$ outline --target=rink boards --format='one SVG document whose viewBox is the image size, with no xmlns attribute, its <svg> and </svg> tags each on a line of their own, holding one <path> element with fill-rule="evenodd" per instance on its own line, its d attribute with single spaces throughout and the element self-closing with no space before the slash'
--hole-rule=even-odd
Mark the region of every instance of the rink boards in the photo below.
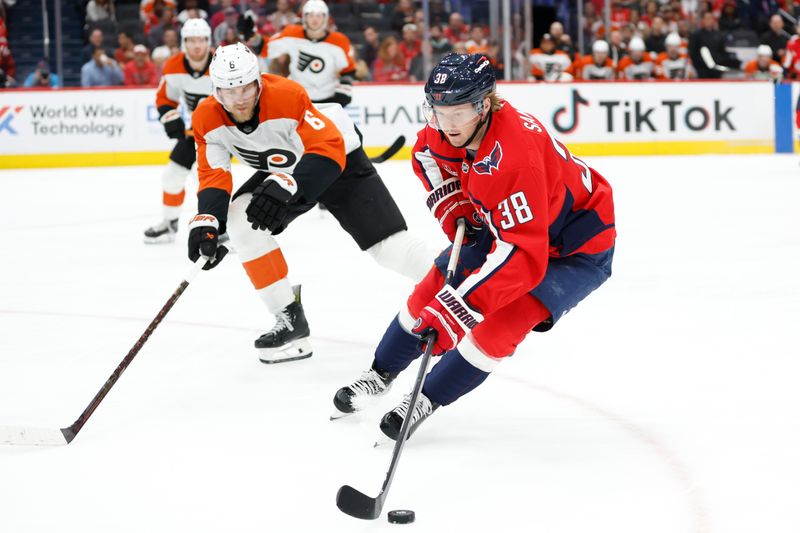
<svg viewBox="0 0 800 533">
<path fill-rule="evenodd" d="M 724 82 L 580 83 L 559 84 L 499 83 L 498 92 L 522 111 L 536 116 L 552 133 L 579 155 L 651 155 L 717 153 L 769 153 L 794 151 L 796 135 L 793 108 L 800 84 L 774 85 L 768 82 Z M 4 91 L 0 98 L 0 168 L 127 165 L 164 163 L 174 141 L 165 137 L 154 102 L 154 89 L 88 90 L 68 89 L 55 91 Z M 397 84 L 363 84 L 355 86 L 353 104 L 345 108 L 363 134 L 365 147 L 371 156 L 381 152 L 402 134 L 407 138 L 406 146 L 396 157 L 408 158 L 417 133 L 424 125 L 422 84 L 401 83 Z"/>
</svg>

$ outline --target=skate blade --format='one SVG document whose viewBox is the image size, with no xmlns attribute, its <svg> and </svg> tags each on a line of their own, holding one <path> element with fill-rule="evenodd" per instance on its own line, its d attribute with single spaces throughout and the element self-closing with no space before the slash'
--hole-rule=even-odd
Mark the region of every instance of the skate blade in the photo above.
<svg viewBox="0 0 800 533">
<path fill-rule="evenodd" d="M 260 354 L 259 359 L 262 363 L 269 364 L 279 363 L 305 359 L 311 357 L 313 353 L 309 339 L 299 339 L 276 349 L 259 349 Z"/>
<path fill-rule="evenodd" d="M 176 238 L 175 234 L 171 234 L 167 235 L 163 235 L 155 237 L 151 237 L 145 236 L 142 241 L 146 244 L 169 244 L 175 242 Z"/>
<path fill-rule="evenodd" d="M 390 438 L 381 432 L 374 444 L 373 448 L 385 447 L 388 443 L 394 445 L 395 441 Z"/>
<path fill-rule="evenodd" d="M 360 402 L 353 404 L 354 411 L 347 413 L 342 412 L 337 409 L 334 412 L 330 417 L 331 421 L 349 416 L 366 410 L 378 404 L 379 400 L 391 390 L 391 382 L 384 391 Z"/>
<path fill-rule="evenodd" d="M 344 413 L 340 411 L 336 410 L 335 410 L 333 414 L 331 414 L 329 420 L 332 421 L 337 420 L 348 417 L 354 414 L 355 414 L 355 412 L 351 413 Z"/>
</svg>

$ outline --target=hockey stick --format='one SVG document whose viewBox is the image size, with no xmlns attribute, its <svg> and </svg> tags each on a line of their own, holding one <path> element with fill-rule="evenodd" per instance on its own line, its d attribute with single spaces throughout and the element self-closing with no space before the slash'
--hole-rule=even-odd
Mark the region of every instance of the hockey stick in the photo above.
<svg viewBox="0 0 800 533">
<path fill-rule="evenodd" d="M 726 72 L 740 72 L 740 69 L 729 67 L 722 65 L 717 64 L 714 59 L 710 51 L 707 47 L 701 47 L 700 52 L 701 57 L 706 64 L 706 66 L 710 69 L 725 73 Z"/>
<path fill-rule="evenodd" d="M 386 161 L 395 155 L 405 144 L 406 138 L 402 135 L 400 135 L 383 153 L 377 156 L 369 159 L 373 163 L 382 163 Z"/>
<path fill-rule="evenodd" d="M 69 444 L 77 435 L 146 342 L 150 336 L 208 260 L 202 255 L 192 266 L 190 270 L 178 287 L 170 297 L 122 361 L 117 367 L 90 403 L 73 424 L 65 428 L 58 429 L 52 428 L 40 428 L 5 426 L 0 426 L 0 444 L 15 445 L 29 445 L 48 446 Z"/>
<path fill-rule="evenodd" d="M 410 429 L 413 410 L 423 387 L 432 353 L 435 333 L 428 337 L 409 405 L 409 410 L 403 421 L 400 432 L 395 444 L 389 469 L 379 494 L 374 498 L 368 496 L 348 485 L 340 487 L 336 499 L 337 507 L 344 513 L 357 518 L 374 520 L 380 516 L 389 489 Z M 445 286 L 452 281 L 460 253 L 465 230 L 465 224 L 464 220 L 458 220 L 458 227 L 447 269 L 445 280 Z"/>
</svg>

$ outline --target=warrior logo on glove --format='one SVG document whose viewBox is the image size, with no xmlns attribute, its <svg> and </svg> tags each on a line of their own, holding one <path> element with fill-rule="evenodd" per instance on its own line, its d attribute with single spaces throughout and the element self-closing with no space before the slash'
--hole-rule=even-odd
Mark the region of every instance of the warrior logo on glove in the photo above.
<svg viewBox="0 0 800 533">
<path fill-rule="evenodd" d="M 420 313 L 412 332 L 419 335 L 427 336 L 436 333 L 431 341 L 435 344 L 432 351 L 433 355 L 440 355 L 455 348 L 464 336 L 483 320 L 483 316 L 468 305 L 452 286 L 446 285 L 436 296 Z"/>
<path fill-rule="evenodd" d="M 197 214 L 191 220 L 189 224 L 188 252 L 190 260 L 195 261 L 202 255 L 210 259 L 204 266 L 203 269 L 208 270 L 217 266 L 228 252 L 227 246 L 219 245 L 219 232 L 220 224 L 217 218 L 212 215 L 204 214 Z"/>
</svg>

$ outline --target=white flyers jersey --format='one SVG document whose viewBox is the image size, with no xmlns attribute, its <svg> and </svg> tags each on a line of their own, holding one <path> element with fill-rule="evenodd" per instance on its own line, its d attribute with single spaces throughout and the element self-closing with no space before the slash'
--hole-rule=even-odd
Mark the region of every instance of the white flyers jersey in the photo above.
<svg viewBox="0 0 800 533">
<path fill-rule="evenodd" d="M 594 60 L 592 55 L 587 55 L 579 59 L 576 63 L 575 69 L 579 79 L 588 80 L 613 80 L 617 75 L 610 59 L 607 58 L 602 65 L 598 65 Z"/>
<path fill-rule="evenodd" d="M 361 140 L 356 130 L 354 123 L 350 117 L 340 104 L 331 102 L 313 104 L 313 106 L 332 121 L 342 135 L 345 143 L 345 153 L 348 154 L 361 147 Z"/>
<path fill-rule="evenodd" d="M 649 57 L 644 57 L 638 62 L 634 61 L 630 56 L 625 56 L 619 61 L 618 70 L 620 79 L 633 80 L 641 80 L 652 79 L 654 76 L 654 70 L 655 64 L 651 61 Z"/>
<path fill-rule="evenodd" d="M 334 96 L 341 75 L 354 72 L 355 66 L 350 41 L 345 35 L 339 32 L 329 32 L 320 42 L 307 39 L 302 25 L 288 25 L 281 32 L 268 39 L 260 55 L 270 61 L 287 54 L 290 58 L 289 78 L 301 84 L 307 91 L 312 101 L 326 100 Z"/>
<path fill-rule="evenodd" d="M 340 132 L 330 119 L 321 113 L 312 105 L 306 92 L 295 82 L 279 76 L 264 74 L 262 78 L 262 89 L 257 110 L 258 115 L 246 124 L 236 125 L 220 103 L 212 96 L 204 100 L 195 111 L 193 128 L 197 149 L 199 191 L 210 188 L 221 189 L 230 195 L 232 191 L 232 177 L 230 171 L 230 156 L 235 156 L 244 164 L 256 170 L 272 173 L 280 171 L 291 174 L 300 159 L 307 154 L 314 154 L 333 160 L 343 169 L 345 164 L 344 141 Z"/>
<path fill-rule="evenodd" d="M 572 62 L 567 54 L 560 50 L 556 50 L 552 53 L 546 53 L 538 48 L 531 51 L 529 57 L 529 61 L 531 65 L 531 75 L 537 79 L 541 79 L 545 81 L 559 81 L 562 73 L 566 71 L 570 68 Z"/>
<path fill-rule="evenodd" d="M 184 52 L 180 52 L 166 61 L 163 66 L 163 75 L 157 90 L 156 103 L 160 115 L 167 110 L 177 108 L 180 102 L 184 105 L 188 113 L 192 113 L 201 101 L 212 93 L 212 85 L 208 69 L 212 56 L 210 52 L 203 72 L 193 70 Z"/>
<path fill-rule="evenodd" d="M 685 53 L 680 53 L 676 58 L 672 58 L 665 52 L 661 52 L 656 60 L 656 72 L 659 79 L 686 79 L 694 76 L 692 70 L 688 57 Z"/>
</svg>

